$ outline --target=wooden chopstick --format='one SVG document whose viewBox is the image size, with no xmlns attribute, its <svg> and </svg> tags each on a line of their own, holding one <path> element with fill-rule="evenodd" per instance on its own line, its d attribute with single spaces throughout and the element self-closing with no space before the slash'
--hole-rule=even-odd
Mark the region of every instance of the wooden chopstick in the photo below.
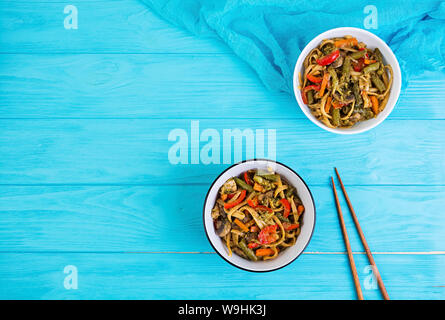
<svg viewBox="0 0 445 320">
<path fill-rule="evenodd" d="M 350 265 L 357 294 L 359 300 L 364 300 L 363 294 L 361 288 L 360 282 L 358 276 L 354 260 L 350 244 L 343 217 L 342 212 L 337 193 L 334 181 L 332 177 L 331 178 L 332 186 L 334 194 L 337 210 L 344 239 L 347 250 L 348 257 Z"/>
<path fill-rule="evenodd" d="M 382 279 L 375 262 L 366 240 L 363 232 L 360 226 L 358 219 L 352 206 L 351 202 L 344 186 L 341 179 L 337 168 L 334 168 L 339 181 L 340 185 L 349 208 L 354 222 L 362 243 L 365 249 L 366 254 L 371 265 L 379 287 L 382 295 L 385 300 L 390 300 L 389 296 L 387 292 Z"/>
</svg>

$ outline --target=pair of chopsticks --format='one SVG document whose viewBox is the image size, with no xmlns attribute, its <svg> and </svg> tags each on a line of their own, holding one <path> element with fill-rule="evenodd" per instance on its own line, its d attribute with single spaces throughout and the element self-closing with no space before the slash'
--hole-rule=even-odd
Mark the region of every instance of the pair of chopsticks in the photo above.
<svg viewBox="0 0 445 320">
<path fill-rule="evenodd" d="M 348 206 L 362 243 L 365 249 L 366 254 L 371 265 L 375 277 L 382 295 L 385 300 L 390 300 L 389 296 L 387 292 L 382 279 L 379 272 L 360 225 L 348 195 L 338 172 L 337 168 L 334 168 L 342 190 Z M 362 291 L 353 256 L 341 208 L 336 189 L 334 180 L 331 176 L 331 181 L 334 195 L 339 218 L 343 236 L 347 250 L 348 257 L 352 273 L 357 294 L 359 300 L 364 300 Z"/>
</svg>

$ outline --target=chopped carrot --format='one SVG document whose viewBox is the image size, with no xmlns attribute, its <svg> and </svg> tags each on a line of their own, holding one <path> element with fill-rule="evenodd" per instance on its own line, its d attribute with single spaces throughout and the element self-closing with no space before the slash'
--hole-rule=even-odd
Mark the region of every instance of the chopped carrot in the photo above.
<svg viewBox="0 0 445 320">
<path fill-rule="evenodd" d="M 272 255 L 275 253 L 274 250 L 267 248 L 265 249 L 260 249 L 256 250 L 255 255 L 256 253 L 256 256 L 260 257 Z"/>
<path fill-rule="evenodd" d="M 329 113 L 330 111 L 332 99 L 330 96 L 327 99 L 326 106 L 325 104 L 325 109 L 326 113 Z"/>
<path fill-rule="evenodd" d="M 227 199 L 228 195 L 224 193 L 222 194 L 221 195 L 221 199 L 224 201 Z"/>
<path fill-rule="evenodd" d="M 348 38 L 340 40 L 334 42 L 334 45 L 338 48 L 348 46 L 356 46 L 358 45 L 358 41 L 357 39 L 352 37 L 353 38 Z"/>
<path fill-rule="evenodd" d="M 364 64 L 369 65 L 370 64 L 372 64 L 378 61 L 376 60 L 364 59 Z"/>
<path fill-rule="evenodd" d="M 249 228 L 243 223 L 238 219 L 235 219 L 234 222 L 240 227 L 242 231 L 247 232 L 249 231 Z"/>
<path fill-rule="evenodd" d="M 329 78 L 330 77 L 328 72 L 325 72 L 323 76 L 321 85 L 320 87 L 319 96 L 322 97 L 323 95 L 328 82 Z"/>
<path fill-rule="evenodd" d="M 264 188 L 259 184 L 255 182 L 254 186 L 253 187 L 254 190 L 259 192 L 263 192 L 264 190 Z"/>
<path fill-rule="evenodd" d="M 305 209 L 303 205 L 299 205 L 297 208 L 297 214 L 300 215 L 303 213 L 304 209 Z"/>
<path fill-rule="evenodd" d="M 376 96 L 373 95 L 371 96 L 370 97 L 372 105 L 372 110 L 376 116 L 379 112 L 379 104 L 378 100 Z"/>
</svg>

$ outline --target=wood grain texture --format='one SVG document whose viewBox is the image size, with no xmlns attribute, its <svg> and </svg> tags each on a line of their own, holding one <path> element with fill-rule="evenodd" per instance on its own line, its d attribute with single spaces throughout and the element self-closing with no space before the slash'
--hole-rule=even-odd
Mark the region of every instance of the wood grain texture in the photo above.
<svg viewBox="0 0 445 320">
<path fill-rule="evenodd" d="M 227 165 L 197 165 L 183 164 L 173 165 L 169 162 L 168 152 L 175 142 L 168 140 L 169 132 L 176 128 L 184 129 L 190 135 L 190 120 L 176 119 L 160 120 L 139 119 L 129 120 L 81 119 L 29 120 L 0 120 L 1 133 L 0 140 L 0 184 L 146 184 L 211 183 Z M 445 185 L 445 137 L 443 133 L 444 121 L 386 121 L 370 132 L 347 137 L 331 134 L 304 120 L 246 120 L 200 120 L 200 130 L 212 128 L 218 131 L 221 138 L 220 162 L 222 162 L 223 146 L 222 141 L 223 129 L 276 129 L 276 158 L 294 169 L 310 184 L 325 184 L 335 165 L 343 173 L 345 184 Z M 192 145 L 189 155 L 197 150 Z M 232 164 L 234 159 L 232 150 Z"/>
<path fill-rule="evenodd" d="M 20 254 L 1 254 L 0 275 L 0 298 L 30 299 L 306 299 L 310 298 L 325 299 L 354 299 L 355 295 L 352 282 L 348 268 L 346 255 L 303 255 L 289 266 L 275 272 L 259 274 L 242 271 L 226 263 L 217 254 L 128 254 Z M 445 256 L 383 255 L 375 258 L 392 299 L 443 299 L 445 295 L 445 288 L 437 286 L 444 283 L 445 275 L 444 270 Z M 366 299 L 380 299 L 379 291 L 367 285 L 371 279 L 365 255 L 355 255 L 359 275 Z M 78 271 L 78 290 L 66 290 L 63 285 L 65 275 L 63 271 L 66 265 L 75 265 Z M 6 261 L 15 261 L 13 265 L 7 264 Z"/>
<path fill-rule="evenodd" d="M 0 198 L 0 233 L 2 237 L 0 252 L 49 252 L 58 251 L 81 252 L 213 252 L 205 235 L 202 222 L 202 209 L 208 185 L 176 185 L 168 186 L 3 186 Z M 351 199 L 360 199 L 353 203 L 371 249 L 376 252 L 407 252 L 445 251 L 445 217 L 439 214 L 445 206 L 445 187 L 417 187 L 347 186 Z M 328 185 L 322 186 L 310 186 L 316 202 L 317 218 L 315 232 L 306 252 L 341 252 L 345 250 L 334 205 L 334 201 Z M 358 252 L 364 251 L 346 206 L 342 200 L 344 215 L 353 251 Z"/>
<path fill-rule="evenodd" d="M 328 179 L 334 165 L 339 168 L 371 250 L 390 254 L 376 254 L 375 259 L 392 299 L 445 299 L 445 232 L 445 168 L 444 103 L 445 75 L 439 72 L 418 75 L 402 93 L 395 110 L 383 124 L 368 133 L 347 137 L 325 133 L 307 120 L 291 96 L 267 91 L 252 70 L 214 36 L 196 37 L 163 21 L 138 1 L 110 0 L 78 0 L 74 3 L 79 11 L 79 30 L 65 30 L 63 8 L 69 3 L 59 0 L 0 1 L 0 278 L 0 299 L 125 299 L 257 299 L 280 299 L 284 290 L 288 299 L 351 299 L 355 296 Z M 214 128 L 222 135 L 222 129 L 277 129 L 277 159 L 294 168 L 309 184 L 316 202 L 317 218 L 315 233 L 306 253 L 290 266 L 274 273 L 256 274 L 241 271 L 227 264 L 211 250 L 202 228 L 202 205 L 208 186 L 228 164 L 171 165 L 167 153 L 173 142 L 168 141 L 168 133 L 177 127 L 190 133 L 190 120 L 199 120 L 201 129 Z M 65 290 L 63 268 L 71 263 L 79 269 L 79 290 Z M 363 251 L 345 203 L 341 200 L 352 248 L 356 252 Z M 368 262 L 364 254 L 354 254 L 363 289 L 369 279 Z M 380 299 L 378 288 L 364 291 L 365 299 Z M 281 284 L 264 290 L 264 283 Z"/>
<path fill-rule="evenodd" d="M 0 42 L 0 53 L 90 53 L 167 53 L 223 53 L 230 52 L 227 46 L 213 36 L 209 35 L 197 37 L 186 31 L 173 27 L 154 14 L 142 3 L 136 0 L 131 1 L 119 0 L 115 1 L 103 0 L 88 1 L 83 0 L 71 3 L 64 1 L 0 1 L 0 27 L 2 31 Z M 66 30 L 63 25 L 65 20 L 64 7 L 69 4 L 75 5 L 78 11 L 78 30 Z"/>
<path fill-rule="evenodd" d="M 0 118 L 158 118 L 165 119 L 178 116 L 179 110 L 181 118 L 200 119 L 204 118 L 251 119 L 304 119 L 309 122 L 296 103 L 295 98 L 288 94 L 267 91 L 249 66 L 231 54 L 222 55 L 202 54 L 185 55 L 181 54 L 59 54 L 15 54 L 0 56 Z M 445 90 L 445 74 L 442 79 L 428 75 L 411 81 L 410 86 L 401 94 L 398 104 L 388 119 L 445 119 L 445 110 L 441 93 Z"/>
</svg>

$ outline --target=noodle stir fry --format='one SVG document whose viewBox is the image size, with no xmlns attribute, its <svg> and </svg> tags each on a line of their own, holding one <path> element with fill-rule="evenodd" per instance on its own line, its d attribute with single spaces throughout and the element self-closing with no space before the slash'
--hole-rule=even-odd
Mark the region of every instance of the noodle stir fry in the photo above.
<svg viewBox="0 0 445 320">
<path fill-rule="evenodd" d="M 384 65 L 382 54 L 378 48 L 371 50 L 365 44 L 350 36 L 340 38 L 326 39 L 309 53 L 304 62 L 304 69 L 303 80 L 300 73 L 300 87 L 303 101 L 310 109 L 313 115 L 320 121 L 330 128 L 348 128 L 360 121 L 368 120 L 377 116 L 386 107 L 393 78 L 393 71 L 390 65 Z"/>
<path fill-rule="evenodd" d="M 267 260 L 276 258 L 279 252 L 295 244 L 297 238 L 301 231 L 299 217 L 304 213 L 304 207 L 295 189 L 278 174 L 272 172 L 255 170 L 249 170 L 237 177 L 231 178 L 220 188 L 219 196 L 211 213 L 216 233 L 222 238 L 227 247 L 230 257 L 234 253 L 246 259 L 254 261 Z"/>
</svg>

